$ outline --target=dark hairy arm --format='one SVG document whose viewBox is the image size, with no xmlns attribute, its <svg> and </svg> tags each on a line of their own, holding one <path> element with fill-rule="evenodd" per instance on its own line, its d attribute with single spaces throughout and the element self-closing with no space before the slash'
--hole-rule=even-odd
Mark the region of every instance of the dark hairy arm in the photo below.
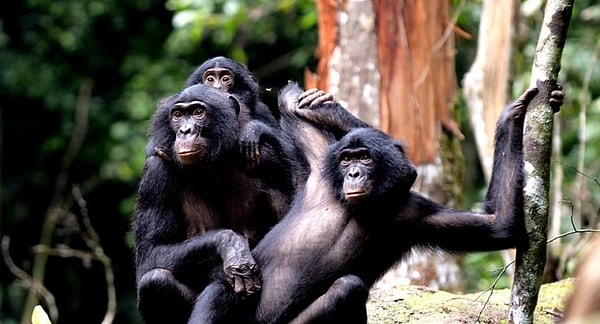
<svg viewBox="0 0 600 324">
<path fill-rule="evenodd" d="M 145 273 L 153 269 L 166 269 L 172 272 L 176 277 L 191 265 L 202 263 L 215 266 L 221 263 L 227 279 L 238 293 L 244 287 L 250 287 L 249 294 L 259 288 L 257 269 L 246 239 L 233 231 L 224 229 L 209 231 L 197 236 L 187 238 L 182 217 L 179 213 L 180 207 L 179 183 L 174 175 L 175 165 L 164 160 L 157 156 L 150 156 L 146 163 L 138 191 L 138 196 L 134 211 L 133 228 L 136 256 L 136 263 L 137 279 L 141 278 Z M 242 282 L 250 280 L 251 284 L 242 286 Z"/>
</svg>

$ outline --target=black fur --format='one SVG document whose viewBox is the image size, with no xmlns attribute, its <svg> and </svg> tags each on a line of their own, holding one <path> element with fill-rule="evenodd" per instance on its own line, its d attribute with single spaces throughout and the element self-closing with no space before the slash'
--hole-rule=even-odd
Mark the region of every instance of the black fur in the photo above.
<svg viewBox="0 0 600 324">
<path fill-rule="evenodd" d="M 182 323 L 187 321 L 197 298 L 210 283 L 228 286 L 225 291 L 235 291 L 243 296 L 252 294 L 260 288 L 255 265 L 248 243 L 252 246 L 288 211 L 291 194 L 289 185 L 277 185 L 290 182 L 284 178 L 289 170 L 283 165 L 260 165 L 251 177 L 237 161 L 240 122 L 238 116 L 245 106 L 236 96 L 202 84 L 186 87 L 179 93 L 160 101 L 149 128 L 149 140 L 160 147 L 163 155 L 154 154 L 147 157 L 139 185 L 133 216 L 133 226 L 139 311 L 147 323 Z"/>
</svg>

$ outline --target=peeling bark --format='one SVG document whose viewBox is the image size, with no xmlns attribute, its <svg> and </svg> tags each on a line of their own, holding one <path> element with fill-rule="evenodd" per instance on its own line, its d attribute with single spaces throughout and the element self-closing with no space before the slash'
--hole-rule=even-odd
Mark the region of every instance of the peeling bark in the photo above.
<svg viewBox="0 0 600 324">
<path fill-rule="evenodd" d="M 546 4 L 544 16 L 532 69 L 531 86 L 536 86 L 541 90 L 529 106 L 525 121 L 525 127 L 523 143 L 525 166 L 524 208 L 525 214 L 525 224 L 528 237 L 528 243 L 517 248 L 515 279 L 512 290 L 508 319 L 509 323 L 533 323 L 534 310 L 537 303 L 546 257 L 546 251 L 549 205 L 549 178 L 553 122 L 553 112 L 548 103 L 552 89 L 554 89 L 560 68 L 560 61 L 572 12 L 573 0 L 549 0 Z"/>
<path fill-rule="evenodd" d="M 381 82 L 381 129 L 393 137 L 400 139 L 406 143 L 406 150 L 410 159 L 418 165 L 435 163 L 438 153 L 438 142 L 440 126 L 459 138 L 463 136 L 453 118 L 452 104 L 456 93 L 456 83 L 454 65 L 455 52 L 453 31 L 455 26 L 450 16 L 450 2 L 445 1 L 393 0 L 373 0 L 376 22 L 376 26 L 379 67 Z"/>
</svg>

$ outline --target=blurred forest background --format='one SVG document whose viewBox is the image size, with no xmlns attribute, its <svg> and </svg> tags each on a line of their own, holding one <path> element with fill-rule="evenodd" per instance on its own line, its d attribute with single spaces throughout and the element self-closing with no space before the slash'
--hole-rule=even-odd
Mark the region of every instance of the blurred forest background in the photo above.
<svg viewBox="0 0 600 324">
<path fill-rule="evenodd" d="M 305 69 L 315 70 L 318 36 L 315 0 L 25 0 L 4 2 L 0 11 L 0 197 L 2 204 L 0 219 L 2 242 L 0 265 L 0 323 L 20 323 L 26 304 L 40 296 L 44 307 L 49 301 L 60 314 L 60 323 L 100 323 L 109 305 L 116 308 L 115 323 L 137 323 L 130 221 L 137 184 L 144 161 L 147 125 L 157 100 L 178 91 L 195 67 L 210 57 L 222 55 L 244 62 L 261 82 L 263 99 L 270 105 L 274 104 L 277 91 L 289 80 L 304 81 Z M 553 186 L 561 191 L 559 201 L 555 201 L 558 233 L 597 227 L 600 202 L 600 76 L 596 65 L 600 51 L 600 4 L 594 0 L 576 0 L 558 81 L 564 85 L 567 97 L 559 118 L 560 141 L 553 162 Z M 541 1 L 520 1 L 522 7 L 535 8 L 527 13 L 519 12 L 516 45 L 511 55 L 513 98 L 526 88 L 542 16 Z M 465 37 L 456 37 L 456 76 L 460 81 L 473 62 L 476 52 L 481 1 L 454 1 L 456 24 Z M 460 129 L 467 135 L 462 145 L 467 165 L 464 179 L 468 204 L 480 200 L 485 182 L 466 117 L 467 110 L 459 105 L 457 112 Z M 571 276 L 589 234 L 576 233 L 566 236 L 551 250 L 549 281 Z M 484 289 L 494 281 L 494 272 L 505 263 L 499 253 L 472 254 L 463 261 L 469 290 Z M 44 279 L 43 286 L 31 280 L 31 276 Z"/>
</svg>

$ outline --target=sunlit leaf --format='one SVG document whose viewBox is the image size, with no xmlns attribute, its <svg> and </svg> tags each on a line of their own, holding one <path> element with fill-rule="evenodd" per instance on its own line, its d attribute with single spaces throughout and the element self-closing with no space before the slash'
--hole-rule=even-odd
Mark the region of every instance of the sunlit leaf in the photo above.
<svg viewBox="0 0 600 324">
<path fill-rule="evenodd" d="M 36 305 L 33 310 L 31 319 L 32 323 L 33 324 L 52 324 L 48 316 L 44 310 L 40 305 Z"/>
</svg>

